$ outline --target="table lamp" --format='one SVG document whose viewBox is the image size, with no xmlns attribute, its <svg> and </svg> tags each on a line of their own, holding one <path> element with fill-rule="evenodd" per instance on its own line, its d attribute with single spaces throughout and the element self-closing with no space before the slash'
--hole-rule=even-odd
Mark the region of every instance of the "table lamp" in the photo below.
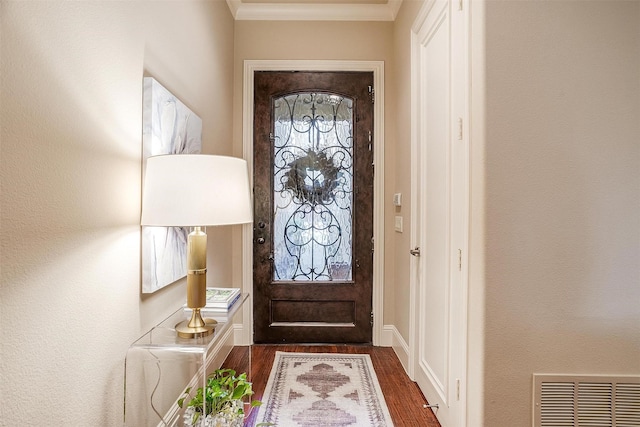
<svg viewBox="0 0 640 427">
<path fill-rule="evenodd" d="M 248 176 L 247 162 L 242 159 L 232 157 L 196 154 L 154 155 L 147 159 L 143 193 L 141 225 L 148 226 L 186 226 L 191 227 L 187 243 L 187 306 L 192 309 L 191 318 L 176 325 L 176 333 L 183 338 L 194 338 L 207 336 L 214 332 L 215 325 L 203 320 L 200 311 L 206 304 L 206 251 L 207 243 L 206 226 L 213 226 L 248 223 L 252 221 L 251 197 Z"/>
</svg>

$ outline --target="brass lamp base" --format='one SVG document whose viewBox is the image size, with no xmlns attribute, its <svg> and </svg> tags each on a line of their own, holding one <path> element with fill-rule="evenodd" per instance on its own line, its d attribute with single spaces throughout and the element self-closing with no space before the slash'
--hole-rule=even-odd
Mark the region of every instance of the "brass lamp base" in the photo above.
<svg viewBox="0 0 640 427">
<path fill-rule="evenodd" d="M 217 321 L 213 319 L 204 319 L 201 317 L 200 308 L 193 309 L 193 310 L 191 319 L 180 322 L 175 327 L 176 332 L 179 337 L 188 339 L 205 337 L 212 334 L 214 331 Z"/>
</svg>

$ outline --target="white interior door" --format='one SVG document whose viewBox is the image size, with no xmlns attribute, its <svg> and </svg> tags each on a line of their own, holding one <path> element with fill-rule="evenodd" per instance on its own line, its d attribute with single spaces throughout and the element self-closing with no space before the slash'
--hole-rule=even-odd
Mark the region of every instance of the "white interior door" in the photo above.
<svg viewBox="0 0 640 427">
<path fill-rule="evenodd" d="M 412 263 L 412 287 L 414 306 L 412 311 L 411 358 L 412 375 L 431 404 L 438 406 L 432 409 L 444 427 L 465 426 L 466 338 L 466 270 L 468 178 L 467 156 L 468 146 L 463 126 L 467 117 L 467 92 L 465 58 L 465 15 L 458 2 L 436 1 L 426 3 L 413 28 L 413 83 L 416 88 L 413 106 L 413 140 L 412 239 L 415 246 L 420 248 L 420 253 Z"/>
</svg>

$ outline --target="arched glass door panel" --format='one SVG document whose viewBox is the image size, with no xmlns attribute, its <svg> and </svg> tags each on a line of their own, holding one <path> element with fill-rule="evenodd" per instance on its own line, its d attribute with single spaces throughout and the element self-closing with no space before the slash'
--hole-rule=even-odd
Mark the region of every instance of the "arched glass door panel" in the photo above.
<svg viewBox="0 0 640 427">
<path fill-rule="evenodd" d="M 274 255 L 273 281 L 352 281 L 353 241 L 352 237 L 354 180 L 353 123 L 353 100 L 334 93 L 303 92 L 285 95 L 274 100 L 273 107 L 273 209 L 273 245 Z"/>
</svg>

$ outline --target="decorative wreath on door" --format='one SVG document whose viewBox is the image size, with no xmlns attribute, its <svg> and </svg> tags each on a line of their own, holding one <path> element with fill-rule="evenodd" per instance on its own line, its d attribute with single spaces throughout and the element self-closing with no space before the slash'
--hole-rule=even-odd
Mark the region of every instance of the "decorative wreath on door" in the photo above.
<svg viewBox="0 0 640 427">
<path fill-rule="evenodd" d="M 289 169 L 284 176 L 284 188 L 289 191 L 302 202 L 313 205 L 330 203 L 334 197 L 333 193 L 338 184 L 338 179 L 339 169 L 334 165 L 332 160 L 326 152 L 317 153 L 313 150 L 308 152 L 305 156 L 300 157 L 288 164 Z"/>
</svg>

